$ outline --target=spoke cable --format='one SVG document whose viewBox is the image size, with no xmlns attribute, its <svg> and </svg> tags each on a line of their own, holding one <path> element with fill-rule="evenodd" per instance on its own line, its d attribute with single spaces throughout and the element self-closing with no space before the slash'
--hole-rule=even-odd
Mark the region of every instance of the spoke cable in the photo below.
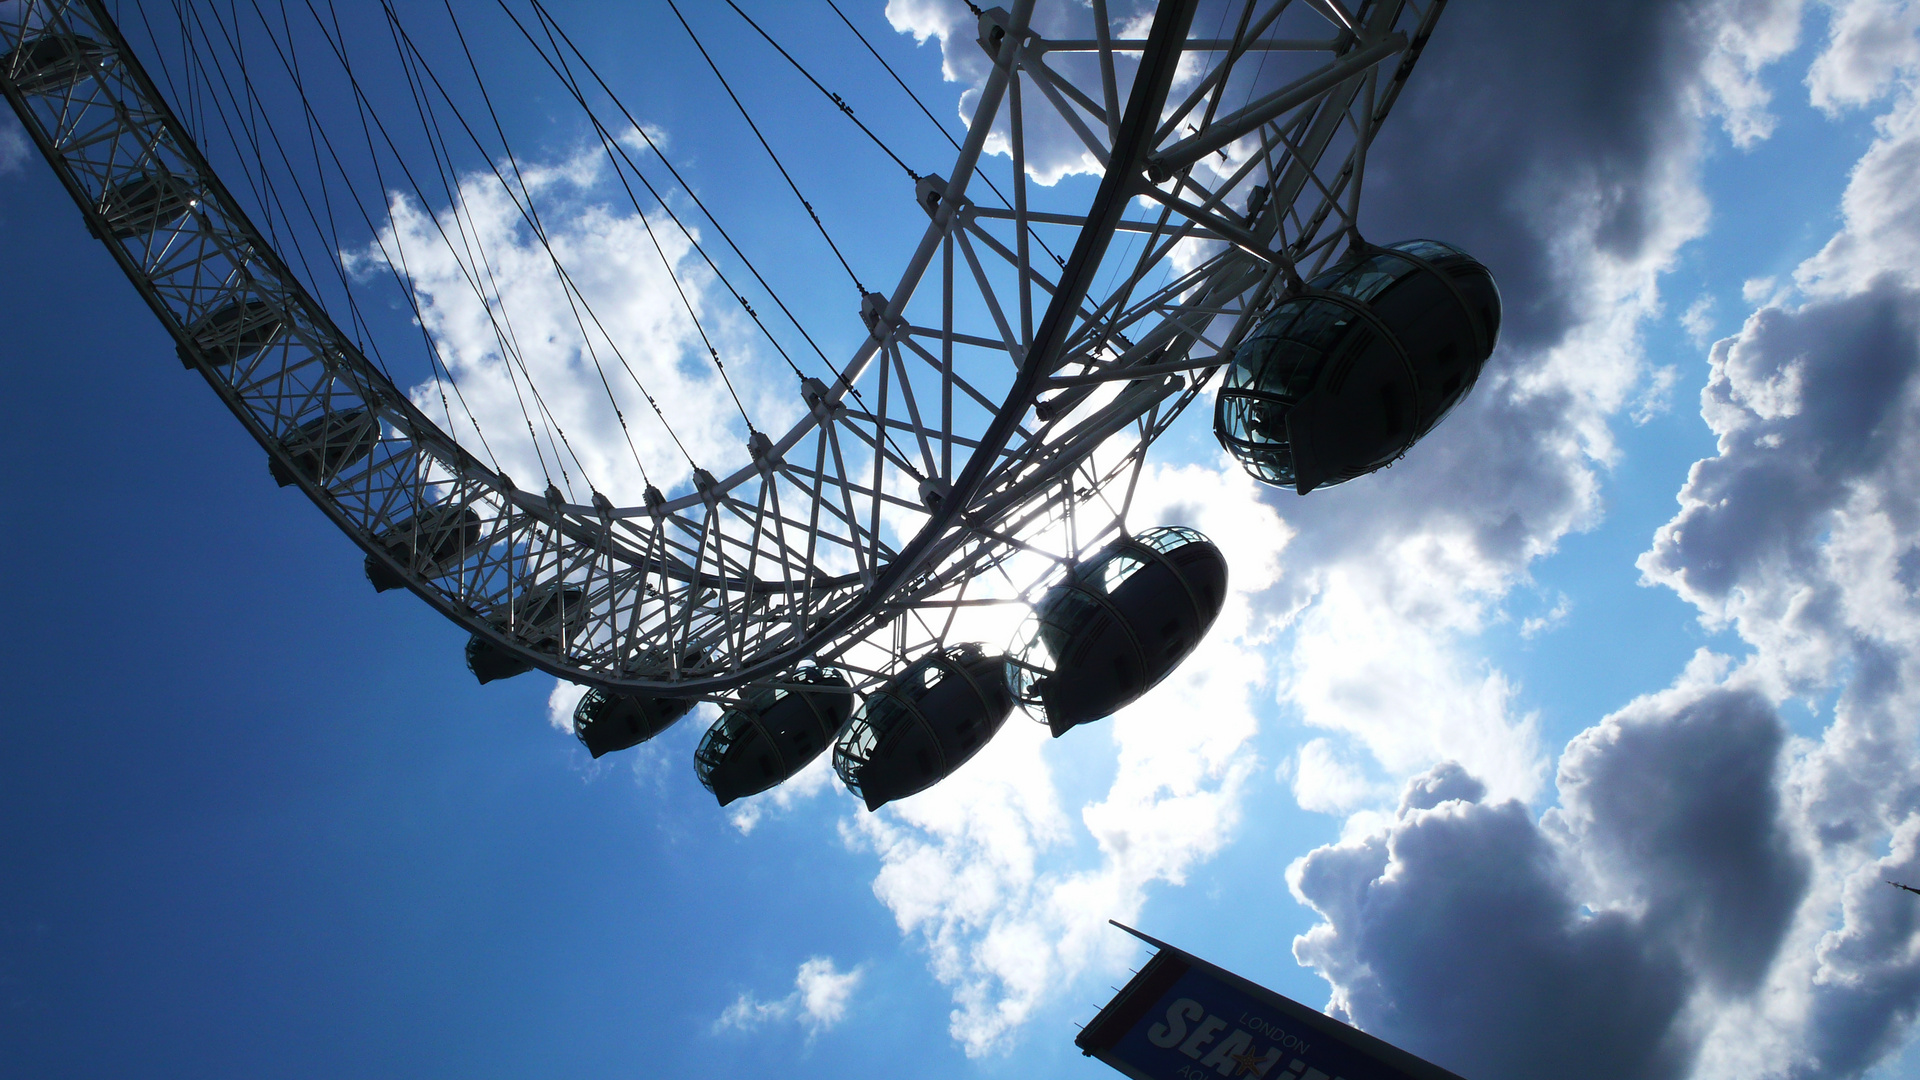
<svg viewBox="0 0 1920 1080">
<path fill-rule="evenodd" d="M 828 232 L 811 203 L 806 199 L 775 151 L 771 147 L 755 122 L 673 0 L 667 0 L 669 6 L 720 83 L 782 176 L 852 280 L 860 296 L 864 297 L 867 291 Z"/>
<path fill-rule="evenodd" d="M 858 388 L 837 371 L 822 349 L 676 168 L 590 61 L 539 0 L 530 0 L 530 7 L 551 28 L 661 162 L 752 275 L 830 371 L 836 371 L 836 382 L 846 387 L 864 409 L 865 403 Z M 623 145 L 617 146 L 621 157 L 722 281 L 731 290 L 731 283 L 632 159 Z M 597 127 L 604 127 L 578 87 L 542 49 L 504 0 L 495 0 L 570 91 Z M 738 290 L 732 290 L 736 299 L 760 327 L 800 379 L 806 378 Z M 881 435 L 897 454 L 896 464 L 917 481 L 926 479 L 909 464 L 890 434 L 882 430 Z"/>
<path fill-rule="evenodd" d="M 710 338 L 655 232 L 649 219 L 620 174 L 618 163 L 609 149 L 608 157 L 616 176 L 620 178 L 661 262 L 721 379 L 736 407 L 750 435 L 757 432 L 727 373 L 718 351 Z M 578 84 L 566 62 L 558 44 L 553 38 L 551 27 L 543 23 L 543 29 L 556 56 L 560 57 L 570 89 L 577 92 Z M 601 133 L 602 148 L 607 150 L 605 133 Z"/>
<path fill-rule="evenodd" d="M 772 46 L 817 89 L 824 95 L 916 183 L 922 178 L 910 167 L 882 140 L 857 117 L 849 104 L 839 95 L 828 90 L 796 59 L 732 0 L 726 0 L 727 4 Z"/>
<path fill-rule="evenodd" d="M 562 471 L 562 482 L 572 491 L 570 479 L 560 452 L 562 444 L 591 488 L 584 464 L 536 385 L 506 306 L 493 265 L 476 225 L 472 227 L 472 211 L 459 184 L 457 170 L 423 80 L 415 70 L 415 63 L 423 63 L 416 54 L 411 58 L 397 29 L 397 19 L 390 6 L 383 1 L 382 6 L 387 18 L 389 31 L 419 117 L 455 226 L 468 250 L 468 261 L 477 265 L 485 275 L 494 301 L 476 287 L 477 297 L 489 313 L 494 302 L 499 303 L 500 319 L 489 320 L 512 382 L 512 369 L 517 365 L 547 429 L 548 445 Z M 528 419 L 529 436 L 538 447 L 538 437 Z M 448 247 L 458 261 L 459 251 L 452 251 L 450 239 Z M 557 431 L 560 445 L 554 445 Z M 521 393 L 515 382 L 516 397 Z"/>
<path fill-rule="evenodd" d="M 326 208 L 332 244 L 329 261 L 337 268 L 354 320 L 366 336 L 365 342 L 380 354 L 378 343 L 347 280 L 344 259 L 331 253 L 346 252 L 335 215 L 326 172 L 320 157 L 320 145 L 325 144 L 328 158 L 353 197 L 347 199 L 358 213 L 371 235 L 378 236 L 379 230 L 359 197 L 353 194 L 351 181 L 338 151 L 315 112 L 300 69 L 294 33 L 285 0 L 278 0 L 286 46 L 283 50 L 257 0 L 251 2 L 299 96 L 323 203 Z M 500 463 L 450 367 L 443 365 L 437 349 L 425 329 L 423 314 L 399 269 L 390 260 L 382 259 L 415 316 L 415 324 L 421 327 L 429 362 L 451 435 L 454 427 L 446 391 L 450 385 L 495 472 L 500 471 Z"/>
</svg>

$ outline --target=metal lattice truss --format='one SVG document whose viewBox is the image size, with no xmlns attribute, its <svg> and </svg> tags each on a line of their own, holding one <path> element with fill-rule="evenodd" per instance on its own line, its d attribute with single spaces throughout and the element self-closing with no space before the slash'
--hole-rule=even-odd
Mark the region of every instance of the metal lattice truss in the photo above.
<svg viewBox="0 0 1920 1080">
<path fill-rule="evenodd" d="M 981 16 L 981 45 L 993 59 L 963 148 L 947 175 L 922 178 L 913 194 L 930 221 L 895 288 L 866 298 L 867 337 L 831 384 L 808 379 L 805 417 L 782 437 L 753 436 L 740 467 L 624 508 L 597 494 L 589 506 L 515 488 L 433 423 L 335 325 L 213 172 L 97 0 L 0 0 L 0 87 L 103 241 L 197 369 L 290 478 L 351 537 L 453 620 L 552 674 L 608 688 L 702 697 L 773 680 L 807 658 L 842 665 L 864 686 L 946 639 L 965 608 L 1024 601 L 1067 563 L 1122 533 L 1147 448 L 1190 403 L 1262 312 L 1352 243 L 1367 149 L 1433 27 L 1445 0 L 1236 0 L 1205 15 L 1226 36 L 1192 37 L 1196 0 L 1163 0 L 1146 39 L 1116 37 L 1103 0 L 1094 0 L 1085 37 L 1050 40 L 1034 32 L 1034 0 Z M 1068 132 L 1105 174 L 1085 209 L 1069 214 L 1029 206 L 1029 137 Z M 972 180 L 989 145 L 1013 157 L 1011 208 L 976 202 Z"/>
</svg>

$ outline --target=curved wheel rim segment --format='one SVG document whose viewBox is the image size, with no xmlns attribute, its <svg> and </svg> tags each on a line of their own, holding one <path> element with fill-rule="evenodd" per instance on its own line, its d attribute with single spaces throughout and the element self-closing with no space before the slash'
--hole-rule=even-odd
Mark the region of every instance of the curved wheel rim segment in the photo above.
<svg viewBox="0 0 1920 1080">
<path fill-rule="evenodd" d="M 592 687 L 707 698 L 751 682 L 772 685 L 804 659 L 837 666 L 861 689 L 944 643 L 965 607 L 1021 601 L 1058 568 L 1123 533 L 1146 449 L 1198 395 L 1262 313 L 1352 244 L 1367 149 L 1437 21 L 1445 0 L 1234 2 L 1225 11 L 1226 38 L 1196 37 L 1195 0 L 1163 0 L 1146 39 L 1047 39 L 1035 31 L 1034 0 L 981 16 L 981 39 L 995 59 L 953 167 L 902 192 L 927 212 L 927 226 L 893 289 L 867 298 L 868 335 L 832 381 L 809 381 L 804 419 L 781 437 L 755 437 L 740 467 L 629 507 L 517 490 L 437 426 L 344 335 L 221 183 L 97 0 L 0 2 L 0 88 L 87 218 L 179 347 L 289 478 L 370 554 L 450 618 L 522 662 Z M 1044 124 L 1071 132 L 1106 172 L 1081 214 L 1030 211 L 1020 169 L 1009 210 L 975 199 L 977 166 L 990 138 Z M 1054 260 L 1028 242 L 1042 230 L 1068 255 Z"/>
</svg>

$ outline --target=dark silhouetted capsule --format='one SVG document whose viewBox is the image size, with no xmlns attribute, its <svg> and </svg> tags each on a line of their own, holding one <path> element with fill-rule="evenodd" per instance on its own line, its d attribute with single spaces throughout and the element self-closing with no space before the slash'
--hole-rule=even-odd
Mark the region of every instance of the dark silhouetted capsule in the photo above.
<svg viewBox="0 0 1920 1080">
<path fill-rule="evenodd" d="M 1215 432 L 1221 442 L 1257 479 L 1304 493 L 1374 471 L 1396 460 L 1461 400 L 1474 383 L 1496 342 L 1501 314 L 1500 295 L 1488 269 L 1459 249 L 1435 241 L 1413 240 L 1383 248 L 1368 247 L 1311 282 L 1305 292 L 1284 301 L 1238 346 L 1216 401 Z"/>
<path fill-rule="evenodd" d="M 19 91 L 26 94 L 42 94 L 67 88 L 98 70 L 107 51 L 101 43 L 85 37 L 68 33 L 51 33 L 35 36 L 0 58 L 0 75 L 10 79 Z"/>
<path fill-rule="evenodd" d="M 342 470 L 368 456 L 379 443 L 379 427 L 377 418 L 365 409 L 354 409 L 322 415 L 304 423 L 282 443 L 291 460 L 291 467 L 276 458 L 269 458 L 269 469 L 278 484 L 283 487 L 293 484 L 300 476 L 317 483 L 327 483 Z"/>
<path fill-rule="evenodd" d="M 1004 655 L 987 656 L 980 645 L 967 642 L 917 660 L 872 693 L 835 744 L 834 768 L 845 785 L 872 811 L 890 801 L 920 792 L 953 772 L 980 749 L 1004 723 L 1014 704 L 1006 669 L 1008 661 Z"/>
<path fill-rule="evenodd" d="M 574 711 L 574 734 L 595 758 L 632 747 L 658 734 L 690 711 L 698 701 L 647 694 L 628 694 L 595 688 L 586 693 Z M 650 649 L 627 663 L 624 669 L 630 678 L 667 678 L 707 666 L 707 653 L 702 649 L 692 646 L 675 661 L 671 651 L 663 648 Z"/>
<path fill-rule="evenodd" d="M 584 590 L 577 586 L 552 583 L 539 587 L 518 598 L 511 611 L 490 620 L 500 629 L 518 638 L 533 650 L 556 653 L 571 636 L 584 616 Z M 470 670 L 482 684 L 519 675 L 533 669 L 531 662 L 476 633 L 466 645 L 466 659 Z"/>
<path fill-rule="evenodd" d="M 696 772 L 701 782 L 722 804 L 764 791 L 790 778 L 830 744 L 852 714 L 854 698 L 847 680 L 837 669 L 808 667 L 790 674 L 781 686 L 752 689 L 741 701 L 725 710 L 704 736 L 695 754 Z"/>
<path fill-rule="evenodd" d="M 446 568 L 463 563 L 468 553 L 478 547 L 482 524 L 470 507 L 440 506 L 425 511 L 395 526 L 375 539 L 394 561 L 429 576 L 436 576 Z M 368 554 L 365 564 L 366 577 L 379 593 L 404 586 L 405 580 L 376 555 Z"/>
<path fill-rule="evenodd" d="M 467 665 L 480 684 L 484 685 L 492 681 L 514 677 L 533 670 L 533 665 L 523 658 L 476 634 L 470 637 L 465 653 Z"/>
<path fill-rule="evenodd" d="M 214 366 L 226 366 L 256 354 L 276 340 L 286 327 L 281 315 L 265 301 L 256 299 L 233 301 L 208 313 L 187 329 L 199 359 Z M 182 358 L 190 367 L 193 358 L 183 348 Z"/>
<path fill-rule="evenodd" d="M 573 723 L 576 736 L 595 758 L 632 747 L 651 738 L 688 713 L 698 702 L 693 699 L 678 699 L 615 693 L 594 687 L 589 690 L 575 709 Z"/>
<path fill-rule="evenodd" d="M 107 188 L 100 201 L 99 209 L 112 236 L 123 239 L 147 234 L 171 225 L 187 214 L 197 202 L 198 196 L 185 180 L 164 171 L 136 173 Z"/>
<path fill-rule="evenodd" d="M 1189 528 L 1161 527 L 1113 543 L 1071 570 L 1065 580 L 1049 589 L 1021 629 L 1008 672 L 1017 700 L 1045 721 L 1055 738 L 1077 725 L 1105 718 L 1161 682 L 1199 642 L 1219 613 L 1226 597 L 1227 563 L 1217 547 L 1203 535 Z"/>
</svg>

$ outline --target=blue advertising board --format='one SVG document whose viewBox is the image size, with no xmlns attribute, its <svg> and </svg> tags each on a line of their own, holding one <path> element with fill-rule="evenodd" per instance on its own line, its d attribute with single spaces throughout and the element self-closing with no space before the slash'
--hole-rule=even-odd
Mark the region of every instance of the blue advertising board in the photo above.
<svg viewBox="0 0 1920 1080">
<path fill-rule="evenodd" d="M 1246 1078 L 1257 1080 L 1461 1080 L 1454 1074 L 1274 992 L 1131 929 L 1122 927 L 1160 950 L 1081 1032 L 1075 1044 L 1134 1080 L 1204 1080 Z"/>
</svg>

